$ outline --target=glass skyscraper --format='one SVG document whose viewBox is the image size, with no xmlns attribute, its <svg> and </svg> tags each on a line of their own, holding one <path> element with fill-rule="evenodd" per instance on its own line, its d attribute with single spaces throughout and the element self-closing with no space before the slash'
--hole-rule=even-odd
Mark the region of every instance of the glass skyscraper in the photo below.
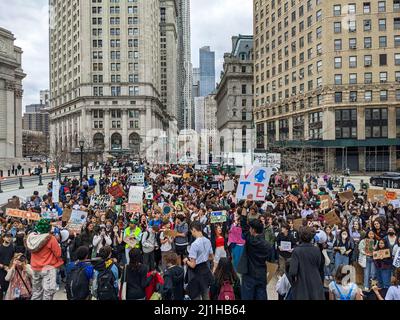
<svg viewBox="0 0 400 320">
<path fill-rule="evenodd" d="M 215 74 L 215 52 L 211 51 L 209 45 L 204 47 L 200 48 L 200 96 L 206 96 L 214 91 L 216 87 Z"/>
</svg>

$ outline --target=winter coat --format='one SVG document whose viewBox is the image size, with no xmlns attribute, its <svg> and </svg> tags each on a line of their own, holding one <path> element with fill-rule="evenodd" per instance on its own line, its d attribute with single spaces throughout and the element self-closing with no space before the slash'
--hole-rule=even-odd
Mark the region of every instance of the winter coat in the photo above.
<svg viewBox="0 0 400 320">
<path fill-rule="evenodd" d="M 59 268 L 64 263 L 61 257 L 62 255 L 61 248 L 58 242 L 54 236 L 48 233 L 44 234 L 30 233 L 27 238 L 27 247 L 31 254 L 31 264 L 32 270 L 37 271 L 42 271 L 44 268 L 49 266 L 55 268 Z"/>
</svg>

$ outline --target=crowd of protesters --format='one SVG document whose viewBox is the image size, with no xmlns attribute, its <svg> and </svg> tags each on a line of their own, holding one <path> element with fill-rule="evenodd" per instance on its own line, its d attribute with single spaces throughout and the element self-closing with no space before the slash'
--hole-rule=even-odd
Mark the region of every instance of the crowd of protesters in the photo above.
<svg viewBox="0 0 400 320">
<path fill-rule="evenodd" d="M 306 176 L 303 181 L 277 172 L 271 178 L 265 201 L 236 200 L 235 190 L 224 190 L 224 182 L 230 180 L 237 186 L 238 177 L 219 168 L 214 173 L 210 168 L 197 169 L 193 166 L 141 164 L 114 172 L 106 164 L 103 176 L 97 181 L 94 176 L 84 177 L 82 184 L 78 179 L 67 177 L 60 182 L 59 203 L 53 203 L 52 184 L 44 195 L 35 192 L 19 209 L 40 213 L 52 211 L 58 218 L 33 221 L 10 217 L 4 211 L 0 217 L 0 297 L 7 300 L 52 300 L 57 292 L 61 292 L 70 300 L 268 300 L 267 286 L 271 272 L 277 281 L 274 288 L 280 300 L 400 300 L 400 273 L 398 264 L 400 251 L 400 210 L 388 201 L 378 202 L 367 201 L 367 190 L 357 190 L 349 181 L 343 189 L 354 191 L 352 200 L 342 201 L 329 176 L 318 177 Z M 152 197 L 143 196 L 143 206 L 135 212 L 126 212 L 132 172 L 144 172 L 144 187 L 152 186 Z M 73 209 L 87 212 L 87 218 L 80 232 L 68 230 L 67 221 L 60 222 L 66 209 Z M 94 195 L 107 195 L 111 186 L 121 185 L 126 195 L 117 198 L 111 197 L 109 203 L 91 201 Z M 226 211 L 226 221 L 215 223 L 211 221 L 212 211 Z M 325 214 L 333 209 L 341 223 L 330 224 L 326 221 Z M 321 210 L 321 197 L 327 195 L 331 198 L 329 210 Z M 374 252 L 386 250 L 390 253 L 381 258 Z"/>
</svg>

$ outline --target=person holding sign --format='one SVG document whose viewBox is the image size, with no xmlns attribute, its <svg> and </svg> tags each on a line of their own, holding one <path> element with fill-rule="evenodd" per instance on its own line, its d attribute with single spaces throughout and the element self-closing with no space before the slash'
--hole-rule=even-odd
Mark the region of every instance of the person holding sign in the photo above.
<svg viewBox="0 0 400 320">
<path fill-rule="evenodd" d="M 374 254 L 376 257 L 376 253 L 380 251 L 381 252 L 385 250 L 389 250 L 388 252 L 389 256 L 379 256 L 376 258 L 374 258 L 374 261 L 376 269 L 376 274 L 379 285 L 379 288 L 384 289 L 390 287 L 391 283 L 392 265 L 393 261 L 392 257 L 390 253 L 390 248 L 388 243 L 384 238 L 378 241 L 376 248 L 375 246 Z"/>
<path fill-rule="evenodd" d="M 281 231 L 278 235 L 276 239 L 277 249 L 278 247 L 279 261 L 279 267 L 278 272 L 281 277 L 285 273 L 285 269 L 286 261 L 290 259 L 291 255 L 296 244 L 296 240 L 295 240 L 290 232 L 290 228 L 288 224 L 284 223 L 283 223 L 281 227 Z"/>
<path fill-rule="evenodd" d="M 335 260 L 335 270 L 337 270 L 340 265 L 349 265 L 350 263 L 350 256 L 354 249 L 354 245 L 350 238 L 346 229 L 342 229 L 342 230 L 338 236 L 334 244 Z"/>
<path fill-rule="evenodd" d="M 129 225 L 124 231 L 123 241 L 126 243 L 125 248 L 125 252 L 127 264 L 129 264 L 129 253 L 132 248 L 140 248 L 140 243 L 141 239 L 142 231 L 140 227 L 138 227 L 139 221 L 136 219 L 134 219 L 130 221 Z"/>
<path fill-rule="evenodd" d="M 374 231 L 370 230 L 367 235 L 367 237 L 361 240 L 359 244 L 359 257 L 358 261 L 360 265 L 364 270 L 364 290 L 369 292 L 370 288 L 370 281 L 375 278 L 376 271 L 375 266 L 373 259 L 373 250 L 375 246 Z"/>
</svg>

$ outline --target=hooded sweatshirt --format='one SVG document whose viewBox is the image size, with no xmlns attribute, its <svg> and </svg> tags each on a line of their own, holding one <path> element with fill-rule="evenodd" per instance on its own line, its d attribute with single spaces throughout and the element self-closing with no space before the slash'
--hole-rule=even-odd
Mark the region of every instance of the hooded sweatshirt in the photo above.
<svg viewBox="0 0 400 320">
<path fill-rule="evenodd" d="M 39 234 L 34 232 L 28 235 L 27 240 L 27 247 L 31 254 L 31 266 L 34 271 L 40 271 L 45 270 L 49 268 L 57 268 L 63 265 L 63 261 L 61 257 L 62 253 L 61 248 L 58 242 L 54 236 L 48 233 L 44 234 Z"/>
</svg>

